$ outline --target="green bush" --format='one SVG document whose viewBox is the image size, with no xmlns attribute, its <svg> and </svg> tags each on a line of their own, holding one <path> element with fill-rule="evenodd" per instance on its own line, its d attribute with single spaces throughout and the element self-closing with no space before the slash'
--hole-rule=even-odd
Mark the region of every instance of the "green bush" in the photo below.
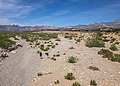
<svg viewBox="0 0 120 86">
<path fill-rule="evenodd" d="M 40 45 L 40 49 L 44 51 L 48 51 L 50 49 L 49 46 L 46 47 L 46 49 L 44 45 Z"/>
<path fill-rule="evenodd" d="M 114 54 L 112 52 L 107 49 L 101 49 L 98 53 L 98 54 L 103 55 L 104 59 L 105 58 L 111 59 L 109 58 L 114 58 Z"/>
<path fill-rule="evenodd" d="M 112 59 L 113 61 L 120 62 L 120 54 L 114 54 L 114 58 Z"/>
<path fill-rule="evenodd" d="M 108 60 L 115 61 L 116 62 L 120 62 L 120 54 L 114 54 L 110 51 L 106 49 L 102 49 L 97 53 L 104 56 L 101 57 L 108 58 Z"/>
<path fill-rule="evenodd" d="M 72 36 L 66 36 L 68 35 L 64 36 L 64 38 L 67 38 L 71 40 L 72 38 Z"/>
<path fill-rule="evenodd" d="M 105 43 L 101 40 L 99 40 L 96 38 L 88 38 L 86 42 L 86 46 L 89 47 L 105 47 Z"/>
<path fill-rule="evenodd" d="M 115 44 L 112 44 L 110 48 L 112 51 L 118 51 L 117 46 L 116 48 Z"/>
<path fill-rule="evenodd" d="M 82 86 L 77 82 L 76 82 L 71 85 L 72 86 Z"/>
<path fill-rule="evenodd" d="M 68 58 L 68 62 L 71 63 L 76 63 L 77 62 L 77 58 L 76 58 L 72 56 Z"/>
<path fill-rule="evenodd" d="M 95 80 L 90 80 L 90 85 L 93 86 L 97 86 L 97 84 Z"/>
<path fill-rule="evenodd" d="M 67 73 L 67 75 L 65 77 L 64 75 L 65 79 L 70 80 L 76 79 L 75 78 L 73 75 L 73 73 Z"/>
</svg>

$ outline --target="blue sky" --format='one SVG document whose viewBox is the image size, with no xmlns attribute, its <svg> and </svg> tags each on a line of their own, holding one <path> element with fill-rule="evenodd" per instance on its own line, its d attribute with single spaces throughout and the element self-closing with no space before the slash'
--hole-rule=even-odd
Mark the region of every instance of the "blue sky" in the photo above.
<svg viewBox="0 0 120 86">
<path fill-rule="evenodd" d="M 97 22 L 111 21 L 120 18 L 120 0 L 0 0 L 0 24 L 10 24 L 29 25 L 44 25 L 61 26 L 65 26 L 83 24 L 87 24 Z"/>
</svg>

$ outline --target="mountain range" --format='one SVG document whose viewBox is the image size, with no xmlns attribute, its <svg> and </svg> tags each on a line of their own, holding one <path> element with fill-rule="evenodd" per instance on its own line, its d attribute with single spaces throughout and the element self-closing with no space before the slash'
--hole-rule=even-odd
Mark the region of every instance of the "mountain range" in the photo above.
<svg viewBox="0 0 120 86">
<path fill-rule="evenodd" d="M 70 29 L 79 30 L 91 30 L 106 29 L 112 29 L 110 28 L 115 29 L 120 29 L 120 19 L 116 19 L 118 20 L 115 20 L 111 22 L 105 22 L 95 23 L 87 25 L 81 25 L 69 26 L 63 27 L 49 26 L 26 26 L 12 25 L 0 25 L 0 31 L 28 31 L 43 30 L 72 30 Z"/>
</svg>

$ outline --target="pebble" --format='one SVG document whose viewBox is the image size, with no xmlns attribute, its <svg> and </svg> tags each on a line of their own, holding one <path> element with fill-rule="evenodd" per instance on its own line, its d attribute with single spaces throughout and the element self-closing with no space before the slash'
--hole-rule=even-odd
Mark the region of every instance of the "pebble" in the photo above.
<svg viewBox="0 0 120 86">
<path fill-rule="evenodd" d="M 110 75 L 110 77 L 114 77 L 116 75 Z"/>
<path fill-rule="evenodd" d="M 106 74 L 108 72 L 103 72 Z"/>
</svg>

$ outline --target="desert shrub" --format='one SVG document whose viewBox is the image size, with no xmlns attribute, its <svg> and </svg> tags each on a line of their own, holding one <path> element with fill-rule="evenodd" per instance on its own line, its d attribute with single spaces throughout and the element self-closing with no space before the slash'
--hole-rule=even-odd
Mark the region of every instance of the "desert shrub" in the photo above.
<svg viewBox="0 0 120 86">
<path fill-rule="evenodd" d="M 55 45 L 52 45 L 52 48 L 55 48 Z"/>
<path fill-rule="evenodd" d="M 50 48 L 47 46 L 44 50 L 44 51 L 48 51 Z"/>
<path fill-rule="evenodd" d="M 38 76 L 42 76 L 43 75 L 40 71 L 37 75 Z"/>
<path fill-rule="evenodd" d="M 60 57 L 60 54 L 57 54 L 56 57 Z"/>
<path fill-rule="evenodd" d="M 86 46 L 89 47 L 105 47 L 105 43 L 101 40 L 100 40 L 97 38 L 88 38 L 86 42 Z"/>
<path fill-rule="evenodd" d="M 52 57 L 51 60 L 56 61 L 56 58 Z"/>
<path fill-rule="evenodd" d="M 49 46 L 46 47 L 46 49 L 44 45 L 40 45 L 40 49 L 44 51 L 48 51 L 50 49 Z"/>
<path fill-rule="evenodd" d="M 102 49 L 97 53 L 104 56 L 101 57 L 108 58 L 109 59 L 114 57 L 114 54 L 112 52 L 107 49 Z"/>
<path fill-rule="evenodd" d="M 60 40 L 62 39 L 58 38 L 54 41 L 62 41 Z"/>
<path fill-rule="evenodd" d="M 71 85 L 72 86 L 82 86 L 77 82 L 76 82 Z"/>
<path fill-rule="evenodd" d="M 72 38 L 72 36 L 66 36 L 68 35 L 64 36 L 64 38 L 67 38 L 71 40 Z"/>
<path fill-rule="evenodd" d="M 73 73 L 67 73 L 67 75 L 65 77 L 64 75 L 65 79 L 70 80 L 76 79 L 75 78 L 73 75 Z"/>
<path fill-rule="evenodd" d="M 120 54 L 114 54 L 114 58 L 111 58 L 111 60 L 116 62 L 120 62 Z"/>
<path fill-rule="evenodd" d="M 110 48 L 112 51 L 118 51 L 117 46 L 116 48 L 115 44 L 112 44 Z"/>
<path fill-rule="evenodd" d="M 70 47 L 69 49 L 76 49 L 74 47 Z"/>
<path fill-rule="evenodd" d="M 43 40 L 49 40 L 50 38 L 48 36 L 44 36 L 40 39 Z"/>
<path fill-rule="evenodd" d="M 65 35 L 64 38 L 69 38 L 69 36 Z"/>
<path fill-rule="evenodd" d="M 93 86 L 97 86 L 97 84 L 95 80 L 90 80 L 90 85 Z"/>
<path fill-rule="evenodd" d="M 58 43 L 55 44 L 58 45 Z"/>
<path fill-rule="evenodd" d="M 80 42 L 81 40 L 80 39 L 76 39 L 76 42 Z"/>
<path fill-rule="evenodd" d="M 59 84 L 60 83 L 59 80 L 55 80 L 54 82 L 55 84 Z"/>
<path fill-rule="evenodd" d="M 71 37 L 70 35 L 69 40 L 72 40 L 72 36 Z"/>
<path fill-rule="evenodd" d="M 52 47 L 52 45 L 47 45 L 48 47 Z"/>
<path fill-rule="evenodd" d="M 40 45 L 40 49 L 43 50 L 44 50 L 44 45 Z"/>
<path fill-rule="evenodd" d="M 102 40 L 105 42 L 111 41 L 108 39 L 104 38 Z"/>
<path fill-rule="evenodd" d="M 108 58 L 108 60 L 115 61 L 116 62 L 120 62 L 120 54 L 114 54 L 110 51 L 106 49 L 102 49 L 97 53 L 104 56 L 101 57 Z"/>
<path fill-rule="evenodd" d="M 76 58 L 72 56 L 68 58 L 68 63 L 76 63 L 77 62 L 77 58 Z"/>
<path fill-rule="evenodd" d="M 118 45 L 120 43 L 118 42 L 113 43 Z"/>
</svg>

